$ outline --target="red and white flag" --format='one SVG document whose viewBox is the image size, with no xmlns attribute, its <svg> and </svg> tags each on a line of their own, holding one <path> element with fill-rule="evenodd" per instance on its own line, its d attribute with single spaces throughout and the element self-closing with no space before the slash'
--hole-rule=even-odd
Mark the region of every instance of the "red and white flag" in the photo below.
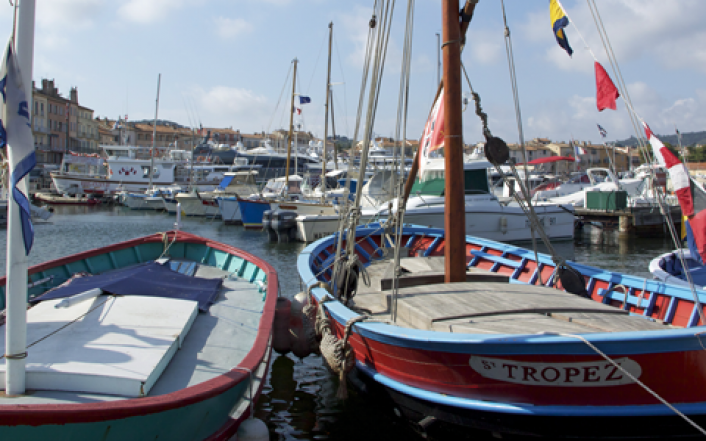
<svg viewBox="0 0 706 441">
<path fill-rule="evenodd" d="M 444 90 L 442 89 L 430 114 L 424 130 L 420 145 L 419 166 L 419 178 L 423 179 L 423 171 L 430 154 L 434 151 L 444 147 Z"/>
<path fill-rule="evenodd" d="M 683 215 L 688 217 L 694 215 L 694 207 L 689 174 L 686 167 L 652 132 L 647 124 L 643 122 L 645 129 L 646 135 L 652 147 L 653 153 L 659 164 L 667 168 L 675 193 L 681 206 Z"/>
</svg>

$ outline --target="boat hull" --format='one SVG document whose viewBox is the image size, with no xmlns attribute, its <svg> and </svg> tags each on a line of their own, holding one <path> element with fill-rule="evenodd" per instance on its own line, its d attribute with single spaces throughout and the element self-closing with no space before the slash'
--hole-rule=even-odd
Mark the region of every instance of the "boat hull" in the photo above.
<svg viewBox="0 0 706 441">
<path fill-rule="evenodd" d="M 262 221 L 264 212 L 270 209 L 270 202 L 266 200 L 261 200 L 237 199 L 241 216 L 242 222 L 245 228 L 252 229 L 262 229 Z"/>
<path fill-rule="evenodd" d="M 220 197 L 215 199 L 218 205 L 220 215 L 225 225 L 243 225 L 240 208 L 237 197 Z"/>
<path fill-rule="evenodd" d="M 509 242 L 517 242 L 532 241 L 532 236 L 529 222 L 524 212 L 518 207 L 505 207 L 500 211 L 494 208 L 481 208 L 469 205 L 466 212 L 466 234 L 496 241 Z M 573 210 L 568 209 L 564 210 L 556 206 L 539 206 L 534 208 L 548 237 L 552 240 L 573 240 L 575 230 Z M 315 214 L 309 214 L 297 217 L 298 239 L 304 242 L 312 242 L 337 232 L 340 219 L 337 215 Z M 420 210 L 410 209 L 405 213 L 405 222 L 416 225 L 422 225 L 432 228 L 444 228 L 444 208 L 441 206 L 437 208 Z M 362 213 L 361 218 L 361 223 L 373 222 L 387 217 L 387 212 L 379 213 Z"/>
<path fill-rule="evenodd" d="M 200 197 L 190 194 L 179 194 L 176 198 L 182 205 L 182 211 L 187 216 L 196 216 L 219 217 L 221 215 L 218 207 L 218 203 L 211 197 Z"/>
<path fill-rule="evenodd" d="M 490 408 L 484 410 L 461 407 L 449 403 L 444 404 L 424 396 L 423 391 L 412 391 L 389 384 L 379 375 L 361 368 L 356 368 L 348 375 L 351 382 L 367 398 L 382 404 L 383 408 L 392 409 L 392 414 L 401 417 L 410 422 L 420 431 L 435 439 L 468 439 L 475 435 L 480 439 L 488 439 L 488 433 L 513 436 L 523 439 L 543 438 L 548 439 L 687 439 L 694 438 L 700 434 L 677 415 L 656 415 L 647 417 L 642 415 L 567 416 L 549 415 L 533 415 L 530 409 L 523 413 L 500 413 Z M 702 427 L 706 426 L 706 417 L 702 415 L 691 415 L 690 418 Z"/>
<path fill-rule="evenodd" d="M 155 210 L 159 211 L 165 209 L 164 202 L 162 197 L 152 197 L 142 194 L 128 194 L 125 198 L 124 205 L 133 210 Z"/>
<path fill-rule="evenodd" d="M 89 206 L 96 205 L 101 203 L 100 199 L 96 199 L 83 196 L 79 197 L 72 197 L 60 195 L 56 195 L 43 193 L 40 192 L 35 194 L 34 198 L 47 204 L 56 205 L 87 205 Z"/>
<path fill-rule="evenodd" d="M 627 437 L 658 434 L 670 436 L 698 434 L 692 427 L 592 348 L 598 348 L 628 372 L 687 415 L 703 422 L 706 415 L 706 401 L 700 392 L 706 385 L 706 356 L 699 333 L 701 328 L 690 329 L 698 322 L 698 313 L 687 289 L 571 263 L 585 277 L 587 290 L 593 300 L 665 323 L 683 327 L 645 332 L 595 332 L 579 336 L 566 334 L 484 334 L 404 328 L 382 323 L 358 323 L 353 327 L 349 341 L 354 351 L 360 377 L 385 393 L 412 422 L 433 417 L 453 425 L 507 434 L 582 436 L 592 434 L 601 437 Z M 515 283 L 539 284 L 540 275 L 546 286 L 553 286 L 551 281 L 555 266 L 550 257 L 541 254 L 536 262 L 531 251 L 482 239 L 467 237 L 467 266 L 506 275 Z M 331 236 L 309 245 L 299 257 L 298 266 L 301 279 L 310 287 L 318 303 L 328 293 L 313 284 L 330 279 L 336 236 Z M 401 241 L 411 256 L 443 256 L 444 230 L 410 226 L 405 228 Z M 381 225 L 358 229 L 356 252 L 365 265 L 379 256 Z M 347 323 L 360 315 L 337 301 L 327 301 L 324 306 L 338 337 L 342 338 Z M 619 421 L 624 431 L 609 432 L 616 425 L 597 427 L 605 421 Z M 563 432 L 554 432 L 550 422 L 555 419 L 561 422 Z M 622 423 L 623 419 L 638 422 L 629 427 Z M 625 286 L 628 292 L 616 291 L 617 284 Z"/>
</svg>

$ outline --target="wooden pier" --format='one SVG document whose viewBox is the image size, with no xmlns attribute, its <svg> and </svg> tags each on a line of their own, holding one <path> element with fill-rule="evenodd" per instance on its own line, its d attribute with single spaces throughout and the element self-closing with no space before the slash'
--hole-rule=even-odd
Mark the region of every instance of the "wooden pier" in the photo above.
<svg viewBox="0 0 706 441">
<path fill-rule="evenodd" d="M 582 228 L 587 224 L 606 229 L 617 229 L 621 235 L 648 236 L 658 234 L 662 235 L 668 233 L 666 222 L 658 206 L 639 206 L 637 207 L 630 207 L 620 210 L 601 210 L 581 208 L 575 208 L 575 216 L 577 228 Z M 670 214 L 673 222 L 679 232 L 682 220 L 681 208 L 677 206 L 669 206 Z"/>
</svg>

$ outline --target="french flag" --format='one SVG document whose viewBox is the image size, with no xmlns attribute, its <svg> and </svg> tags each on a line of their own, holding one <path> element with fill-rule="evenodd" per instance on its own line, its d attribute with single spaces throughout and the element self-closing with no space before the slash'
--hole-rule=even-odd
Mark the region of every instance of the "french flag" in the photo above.
<svg viewBox="0 0 706 441">
<path fill-rule="evenodd" d="M 692 180 L 685 165 L 654 135 L 648 125 L 643 122 L 645 129 L 646 135 L 652 147 L 653 153 L 659 164 L 667 168 L 674 190 L 679 202 L 686 223 L 687 241 L 693 257 L 702 264 L 706 261 L 706 191 L 698 184 Z"/>
<path fill-rule="evenodd" d="M 577 144 L 578 143 L 573 143 L 574 148 L 575 160 L 577 162 L 581 162 L 580 157 L 580 155 L 585 155 L 586 153 L 585 149 L 584 149 Z"/>
</svg>

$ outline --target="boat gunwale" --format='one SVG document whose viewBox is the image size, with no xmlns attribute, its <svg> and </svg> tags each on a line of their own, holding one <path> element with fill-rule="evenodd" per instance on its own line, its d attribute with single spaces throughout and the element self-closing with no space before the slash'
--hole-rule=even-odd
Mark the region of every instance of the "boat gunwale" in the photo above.
<svg viewBox="0 0 706 441">
<path fill-rule="evenodd" d="M 551 334 L 483 334 L 461 333 L 404 328 L 404 332 L 400 334 L 398 326 L 384 323 L 368 323 L 362 322 L 355 325 L 354 332 L 365 338 L 371 338 L 381 343 L 408 348 L 481 355 L 595 355 L 594 351 L 577 338 Z M 632 355 L 704 350 L 697 335 L 705 326 L 688 328 L 672 328 L 663 330 L 585 333 L 580 335 L 591 343 L 601 343 L 601 349 L 608 354 Z M 308 288 L 320 281 L 311 269 L 315 257 L 332 244 L 337 235 L 330 235 L 309 245 L 300 253 L 297 264 L 300 277 Z M 621 283 L 627 286 L 637 286 L 642 289 L 644 278 L 619 274 L 572 262 L 572 266 L 584 275 L 610 283 Z M 653 294 L 674 297 L 679 293 L 680 297 L 688 301 L 691 295 L 690 289 L 647 279 L 644 289 Z M 513 252 L 516 256 L 534 259 L 531 251 L 514 246 L 476 237 L 466 236 L 467 244 L 486 245 L 500 250 Z M 349 319 L 360 316 L 336 300 L 325 302 L 325 306 L 330 316 L 344 327 Z M 405 224 L 405 233 L 418 234 L 427 237 L 444 237 L 444 230 Z M 375 231 L 383 231 L 379 224 L 370 224 L 357 230 L 357 236 L 374 235 Z M 328 293 L 323 288 L 314 287 L 312 291 L 318 303 Z M 539 253 L 539 262 L 554 266 L 549 256 Z M 702 301 L 706 302 L 705 292 Z"/>
<path fill-rule="evenodd" d="M 265 302 L 258 326 L 258 331 L 251 348 L 238 365 L 226 372 L 201 383 L 167 394 L 149 397 L 135 398 L 114 401 L 70 404 L 40 404 L 18 405 L 6 404 L 0 405 L 0 418 L 6 426 L 61 424 L 87 423 L 122 419 L 167 411 L 191 405 L 208 400 L 226 392 L 244 381 L 249 380 L 249 371 L 254 372 L 267 354 L 273 324 L 276 301 L 279 289 L 276 271 L 270 264 L 258 257 L 229 245 L 181 231 L 171 231 L 142 237 L 52 260 L 29 268 L 28 276 L 54 267 L 123 249 L 132 248 L 142 244 L 159 242 L 163 242 L 163 233 L 170 241 L 175 239 L 180 242 L 205 245 L 210 248 L 225 252 L 250 262 L 266 273 L 267 277 Z M 6 283 L 6 275 L 0 278 L 0 287 Z M 230 424 L 233 419 L 229 419 L 225 424 Z"/>
</svg>

